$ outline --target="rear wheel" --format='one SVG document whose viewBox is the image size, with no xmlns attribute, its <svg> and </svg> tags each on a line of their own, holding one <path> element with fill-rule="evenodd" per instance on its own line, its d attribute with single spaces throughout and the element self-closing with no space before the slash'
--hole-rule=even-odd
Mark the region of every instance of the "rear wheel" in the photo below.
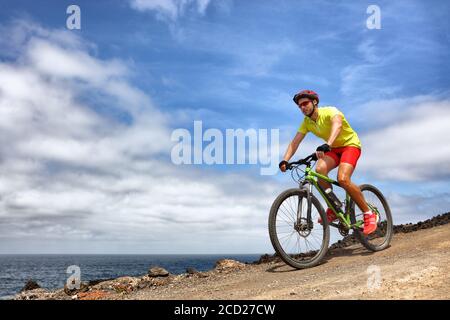
<svg viewBox="0 0 450 320">
<path fill-rule="evenodd" d="M 389 205 L 380 190 L 373 186 L 368 184 L 362 184 L 360 188 L 369 207 L 372 211 L 378 214 L 377 230 L 371 234 L 366 236 L 361 230 L 354 230 L 354 233 L 357 239 L 368 249 L 372 251 L 379 251 L 387 248 L 390 244 L 393 234 L 393 221 Z M 363 213 L 355 204 L 353 200 L 350 201 L 350 209 L 355 213 L 350 215 L 352 224 L 359 220 L 363 220 Z"/>
<path fill-rule="evenodd" d="M 303 190 L 297 188 L 287 190 L 280 194 L 275 200 L 271 208 L 269 218 L 269 233 L 272 244 L 276 252 L 284 262 L 293 267 L 299 269 L 313 267 L 320 263 L 328 249 L 330 233 L 327 218 L 324 210 L 317 198 L 312 195 L 311 219 L 309 224 L 307 220 L 307 193 Z M 322 217 L 323 225 L 318 223 L 318 217 Z"/>
</svg>

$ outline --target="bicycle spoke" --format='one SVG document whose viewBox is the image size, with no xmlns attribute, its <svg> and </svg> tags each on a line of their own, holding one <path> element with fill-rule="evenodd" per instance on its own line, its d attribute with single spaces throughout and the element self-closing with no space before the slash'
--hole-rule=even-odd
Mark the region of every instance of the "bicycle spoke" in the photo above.
<svg viewBox="0 0 450 320">
<path fill-rule="evenodd" d="M 292 226 L 295 224 L 291 221 L 288 221 L 282 218 L 282 217 L 278 217 L 285 222 L 286 222 L 287 226 Z M 277 221 L 279 221 L 278 218 Z"/>
<path fill-rule="evenodd" d="M 278 211 L 275 217 L 275 228 L 279 245 L 283 252 L 299 263 L 307 263 L 314 260 L 320 254 L 323 244 L 325 233 L 323 226 L 316 225 L 313 221 L 312 229 L 308 228 L 306 213 L 308 208 L 308 204 L 305 198 L 298 194 L 292 194 L 281 201 L 278 207 Z M 320 215 L 315 205 L 313 205 L 311 213 L 311 218 L 315 222 Z"/>
<path fill-rule="evenodd" d="M 296 219 L 297 215 L 296 210 L 293 209 L 291 202 L 291 197 L 289 197 L 287 203 L 288 201 L 288 204 L 292 212 L 294 217 L 294 222 Z"/>
<path fill-rule="evenodd" d="M 309 246 L 308 247 L 308 242 L 306 238 L 304 239 L 305 243 L 306 249 L 304 253 L 305 253 L 305 254 L 310 252 L 311 250 Z"/>
<path fill-rule="evenodd" d="M 379 220 L 377 224 L 377 230 L 373 233 L 368 236 L 364 236 L 365 240 L 369 244 L 373 246 L 379 246 L 383 244 L 386 240 L 388 224 L 386 209 L 383 203 L 376 193 L 370 189 L 366 189 L 362 191 L 365 199 L 371 210 L 378 214 Z M 355 218 L 358 219 L 358 216 L 362 216 L 362 212 L 358 215 L 355 214 Z M 355 211 L 360 208 L 355 207 Z"/>
<path fill-rule="evenodd" d="M 321 242 L 320 242 L 322 238 L 321 236 L 320 239 L 316 237 L 313 233 L 312 231 L 311 234 L 312 239 L 316 241 L 320 248 L 321 244 Z"/>
<path fill-rule="evenodd" d="M 300 252 L 301 252 L 300 239 L 300 237 L 297 237 L 297 241 L 296 244 L 297 242 L 296 250 L 292 253 L 296 254 Z"/>
<path fill-rule="evenodd" d="M 291 216 L 282 209 L 281 209 L 281 205 L 279 209 L 282 210 L 282 212 L 286 217 L 286 218 L 290 220 L 291 223 L 295 224 L 295 220 L 294 219 L 293 220 Z"/>
<path fill-rule="evenodd" d="M 283 211 L 290 220 L 295 223 L 295 218 L 291 215 L 293 214 L 290 214 L 286 213 L 283 209 Z M 283 204 L 280 207 L 283 206 L 284 209 L 288 211 L 290 210 L 284 205 L 284 203 L 281 203 Z"/>
<path fill-rule="evenodd" d="M 292 236 L 292 234 L 296 231 L 293 232 L 290 234 L 284 237 L 281 237 L 279 238 L 280 242 L 285 238 L 288 238 L 289 241 Z"/>
</svg>

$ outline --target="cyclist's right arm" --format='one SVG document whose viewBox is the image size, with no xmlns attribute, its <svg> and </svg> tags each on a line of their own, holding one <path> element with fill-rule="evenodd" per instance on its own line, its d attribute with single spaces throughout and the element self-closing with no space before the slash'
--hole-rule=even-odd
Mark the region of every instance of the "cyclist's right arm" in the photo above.
<svg viewBox="0 0 450 320">
<path fill-rule="evenodd" d="M 305 136 L 306 135 L 300 132 L 297 132 L 295 136 L 288 146 L 288 147 L 283 158 L 283 161 L 289 161 L 293 155 L 294 155 L 297 150 L 300 143 L 301 143 Z M 282 165 L 280 169 L 284 172 L 286 171 L 286 166 L 284 165 Z"/>
</svg>

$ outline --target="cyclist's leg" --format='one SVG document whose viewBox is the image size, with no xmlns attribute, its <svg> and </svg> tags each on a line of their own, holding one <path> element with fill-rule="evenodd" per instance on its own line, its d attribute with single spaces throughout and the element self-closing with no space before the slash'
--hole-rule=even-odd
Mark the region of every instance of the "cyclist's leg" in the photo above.
<svg viewBox="0 0 450 320">
<path fill-rule="evenodd" d="M 328 176 L 328 174 L 332 169 L 336 168 L 339 162 L 339 159 L 336 154 L 334 157 L 331 153 L 327 153 L 323 158 L 318 160 L 316 164 L 316 172 L 322 175 Z M 318 182 L 321 187 L 325 189 L 331 187 L 331 184 L 318 178 Z"/>
<path fill-rule="evenodd" d="M 351 177 L 353 173 L 360 155 L 360 150 L 355 147 L 346 147 L 341 157 L 341 162 L 338 169 L 338 181 L 341 187 L 345 189 L 361 210 L 363 212 L 367 212 L 370 210 L 359 187 L 351 181 Z"/>
<path fill-rule="evenodd" d="M 339 159 L 336 155 L 329 155 L 329 153 L 327 153 L 323 158 L 318 160 L 316 164 L 316 172 L 322 175 L 328 176 L 328 173 L 337 166 Z M 332 212 L 330 208 L 328 208 L 327 211 L 327 218 L 329 222 L 331 222 L 336 219 L 336 215 Z M 318 179 L 318 182 L 321 187 L 326 190 L 327 188 L 331 187 L 331 184 L 321 179 Z M 322 224 L 322 220 L 319 216 L 318 223 Z M 336 160 L 333 158 L 337 158 Z"/>
</svg>

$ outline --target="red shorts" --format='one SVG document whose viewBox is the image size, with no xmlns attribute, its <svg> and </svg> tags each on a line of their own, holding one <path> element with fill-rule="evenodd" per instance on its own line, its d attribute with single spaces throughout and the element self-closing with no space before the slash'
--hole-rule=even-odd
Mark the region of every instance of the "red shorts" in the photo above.
<svg viewBox="0 0 450 320">
<path fill-rule="evenodd" d="M 345 146 L 347 147 L 332 148 L 331 151 L 325 153 L 325 155 L 329 156 L 335 160 L 336 165 L 339 165 L 341 163 L 346 163 L 351 164 L 355 169 L 358 160 L 361 154 L 361 149 L 357 147 L 351 146 Z"/>
</svg>

